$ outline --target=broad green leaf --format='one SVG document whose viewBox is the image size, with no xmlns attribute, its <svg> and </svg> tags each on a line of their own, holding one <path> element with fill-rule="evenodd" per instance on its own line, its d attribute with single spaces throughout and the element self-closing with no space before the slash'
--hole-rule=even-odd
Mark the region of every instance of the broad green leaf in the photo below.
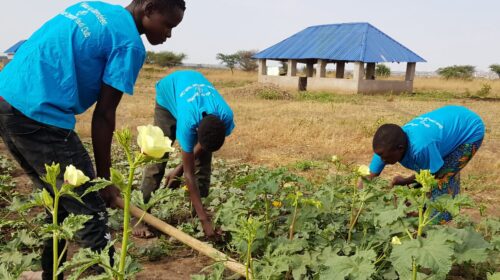
<svg viewBox="0 0 500 280">
<path fill-rule="evenodd" d="M 364 251 L 358 251 L 355 255 L 351 256 L 340 256 L 334 255 L 331 259 L 327 260 L 325 264 L 328 268 L 328 269 L 320 273 L 320 279 L 342 280 L 346 278 L 351 279 L 359 279 L 361 280 L 370 279 L 372 275 L 376 272 L 375 267 L 373 263 L 376 257 L 375 251 L 371 250 Z"/>
<path fill-rule="evenodd" d="M 430 269 L 434 273 L 439 280 L 445 277 L 451 268 L 452 263 L 451 258 L 453 254 L 453 244 L 449 243 L 446 239 L 436 238 L 431 236 L 427 239 L 420 238 L 402 242 L 402 245 L 394 246 L 390 258 L 401 279 L 411 279 L 412 269 L 412 260 L 415 259 L 418 266 Z"/>
<path fill-rule="evenodd" d="M 439 197 L 435 200 L 429 203 L 430 207 L 440 212 L 449 212 L 453 216 L 457 216 L 460 212 L 460 208 L 465 207 L 469 207 L 473 206 L 472 200 L 467 196 L 461 195 L 457 195 L 454 199 L 451 195 L 443 195 Z"/>
<path fill-rule="evenodd" d="M 462 264 L 467 262 L 478 263 L 485 262 L 488 257 L 488 251 L 492 246 L 484 239 L 482 235 L 476 232 L 473 228 L 469 227 L 464 229 L 448 228 L 437 231 L 429 231 L 428 234 L 436 238 L 444 238 L 448 237 L 449 240 L 454 242 L 454 256 L 456 264 Z"/>
</svg>

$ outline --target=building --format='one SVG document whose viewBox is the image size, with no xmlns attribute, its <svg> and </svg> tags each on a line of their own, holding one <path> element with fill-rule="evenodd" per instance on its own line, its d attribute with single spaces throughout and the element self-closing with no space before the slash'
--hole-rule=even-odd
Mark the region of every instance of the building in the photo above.
<svg viewBox="0 0 500 280">
<path fill-rule="evenodd" d="M 17 51 L 26 40 L 21 40 L 9 48 L 5 51 L 4 52 L 10 60 L 12 59 Z"/>
<path fill-rule="evenodd" d="M 259 61 L 258 81 L 262 83 L 271 83 L 282 87 L 303 90 L 328 90 L 353 93 L 412 92 L 416 66 L 416 62 L 425 62 L 425 60 L 375 27 L 368 23 L 345 23 L 314 26 L 309 27 L 282 41 L 258 53 L 253 57 Z M 376 63 L 382 62 L 396 63 L 407 62 L 405 80 L 377 80 L 375 73 Z M 288 63 L 287 76 L 275 76 L 267 75 L 266 60 L 274 60 Z M 326 78 L 326 70 L 327 64 L 335 64 L 335 78 Z M 297 63 L 305 63 L 305 77 L 297 76 Z M 352 78 L 347 78 L 345 69 L 346 63 L 354 63 Z"/>
</svg>

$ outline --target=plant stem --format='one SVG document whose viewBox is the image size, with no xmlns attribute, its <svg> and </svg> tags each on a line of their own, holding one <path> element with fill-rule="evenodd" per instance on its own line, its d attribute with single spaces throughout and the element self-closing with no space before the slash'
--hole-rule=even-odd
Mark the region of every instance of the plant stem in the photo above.
<svg viewBox="0 0 500 280">
<path fill-rule="evenodd" d="M 413 269 L 412 276 L 412 280 L 417 280 L 417 266 L 415 258 L 413 258 L 412 269 Z"/>
<path fill-rule="evenodd" d="M 123 227 L 122 246 L 120 254 L 119 272 L 118 279 L 123 280 L 124 278 L 125 263 L 126 261 L 128 242 L 129 235 L 130 211 L 131 189 L 134 173 L 136 168 L 135 163 L 131 163 L 130 167 L 128 180 L 126 188 L 124 194 L 124 216 Z"/>
<path fill-rule="evenodd" d="M 247 241 L 247 254 L 246 271 L 246 279 L 250 279 L 249 276 L 249 271 L 251 268 L 251 258 L 252 260 L 251 253 L 251 249 L 252 243 L 250 239 L 248 240 Z M 252 274 L 253 276 L 253 272 L 252 270 Z"/>
<path fill-rule="evenodd" d="M 358 211 L 356 215 L 352 221 L 351 219 L 351 221 L 348 233 L 348 238 L 347 242 L 350 242 L 352 237 L 352 230 L 353 230 L 356 223 L 364 206 L 364 202 L 362 202 Z"/>
<path fill-rule="evenodd" d="M 296 221 L 298 209 L 298 199 L 297 197 L 295 205 L 294 212 L 292 219 L 292 222 L 289 229 L 290 229 L 289 235 L 289 239 L 292 240 L 293 240 L 294 234 L 295 223 Z"/>
<path fill-rule="evenodd" d="M 58 218 L 57 220 L 58 215 L 59 195 L 58 190 L 57 192 L 56 186 L 53 186 L 54 194 L 55 192 L 54 199 L 54 207 L 52 211 L 52 217 L 54 230 L 53 231 L 53 265 L 52 278 L 53 280 L 57 280 L 57 271 L 59 266 L 58 245 L 58 237 L 59 233 L 58 224 Z"/>
</svg>

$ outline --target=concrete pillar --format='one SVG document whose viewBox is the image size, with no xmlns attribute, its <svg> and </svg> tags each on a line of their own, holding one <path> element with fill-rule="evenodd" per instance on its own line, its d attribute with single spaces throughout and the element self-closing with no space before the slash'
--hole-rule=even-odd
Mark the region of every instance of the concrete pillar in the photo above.
<svg viewBox="0 0 500 280">
<path fill-rule="evenodd" d="M 365 79 L 368 80 L 374 80 L 375 78 L 375 63 L 367 63 L 366 70 L 366 74 Z"/>
<path fill-rule="evenodd" d="M 345 62 L 337 62 L 336 65 L 336 78 L 341 79 L 343 79 L 345 74 Z"/>
<path fill-rule="evenodd" d="M 259 59 L 258 61 L 258 65 L 259 67 L 258 72 L 259 76 L 263 76 L 267 75 L 267 70 L 266 59 Z"/>
<path fill-rule="evenodd" d="M 312 63 L 307 63 L 306 74 L 307 77 L 313 77 L 314 69 L 314 64 Z"/>
<path fill-rule="evenodd" d="M 406 75 L 405 80 L 408 81 L 413 81 L 415 76 L 416 67 L 416 63 L 412 62 L 408 62 L 407 64 Z"/>
<path fill-rule="evenodd" d="M 362 62 L 355 62 L 354 65 L 353 76 L 353 80 L 358 81 L 362 80 L 364 75 L 364 63 Z"/>
<path fill-rule="evenodd" d="M 324 78 L 326 75 L 326 68 L 327 62 L 323 60 L 319 59 L 317 62 L 316 67 L 316 78 Z"/>
<path fill-rule="evenodd" d="M 288 71 L 287 76 L 296 76 L 297 70 L 297 61 L 295 60 L 290 60 L 292 59 L 288 60 Z"/>
</svg>

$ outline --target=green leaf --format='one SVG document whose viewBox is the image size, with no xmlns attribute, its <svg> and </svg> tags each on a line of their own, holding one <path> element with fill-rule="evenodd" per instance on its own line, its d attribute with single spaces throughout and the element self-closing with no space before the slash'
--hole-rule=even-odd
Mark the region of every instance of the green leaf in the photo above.
<svg viewBox="0 0 500 280">
<path fill-rule="evenodd" d="M 123 192 L 126 188 L 127 184 L 126 186 L 125 178 L 121 172 L 113 168 L 110 168 L 111 178 L 111 182 L 116 186 Z"/>
<path fill-rule="evenodd" d="M 465 207 L 472 207 L 474 204 L 472 200 L 468 196 L 462 195 L 457 195 L 454 199 L 451 195 L 447 194 L 439 197 L 435 200 L 429 203 L 430 207 L 440 212 L 449 212 L 453 216 L 457 216 L 460 212 L 460 208 Z"/>
<path fill-rule="evenodd" d="M 92 216 L 88 215 L 74 215 L 72 212 L 63 222 L 60 227 L 61 229 L 61 237 L 68 240 L 72 240 L 76 232 L 84 228 L 84 224 L 91 219 L 92 219 Z"/>
<path fill-rule="evenodd" d="M 351 256 L 342 256 L 334 255 L 333 257 L 326 261 L 325 265 L 328 266 L 328 269 L 320 273 L 320 279 L 342 280 L 346 278 L 351 279 L 359 279 L 361 280 L 370 279 L 372 275 L 376 272 L 375 267 L 373 263 L 376 257 L 376 253 L 372 250 L 362 250 Z"/>
<path fill-rule="evenodd" d="M 486 262 L 488 256 L 488 251 L 492 246 L 485 240 L 481 234 L 475 231 L 472 227 L 469 227 L 464 229 L 450 228 L 446 228 L 438 230 L 429 231 L 428 234 L 436 238 L 447 238 L 447 240 L 454 242 L 454 256 L 456 264 L 461 264 L 469 262 L 476 263 Z"/>
<path fill-rule="evenodd" d="M 53 209 L 54 207 L 54 201 L 52 197 L 49 192 L 45 189 L 43 189 L 42 192 L 42 197 L 44 206 L 50 209 Z"/>
<path fill-rule="evenodd" d="M 500 280 L 500 272 L 496 272 L 492 274 L 488 273 L 487 279 L 490 280 Z"/>
<path fill-rule="evenodd" d="M 431 236 L 427 239 L 420 238 L 402 242 L 402 245 L 394 246 L 390 258 L 401 279 L 411 279 L 412 269 L 412 262 L 414 258 L 419 267 L 428 268 L 435 274 L 437 278 L 444 279 L 451 268 L 452 263 L 451 258 L 453 254 L 452 244 L 445 239 L 439 238 L 434 238 Z"/>
<path fill-rule="evenodd" d="M 104 179 L 97 179 L 92 181 L 94 183 L 96 183 L 92 186 L 88 187 L 85 191 L 81 196 L 82 197 L 92 192 L 98 191 L 107 187 L 114 184 L 112 182 Z"/>
<path fill-rule="evenodd" d="M 85 204 L 82 200 L 80 196 L 76 193 L 72 191 L 70 191 L 68 190 L 64 195 L 64 196 L 68 196 L 73 198 L 82 204 Z"/>
<path fill-rule="evenodd" d="M 400 218 L 402 218 L 406 216 L 405 210 L 407 207 L 402 203 L 400 203 L 397 208 L 391 207 L 393 206 L 387 207 L 387 210 L 380 211 L 376 217 L 375 219 L 375 223 L 382 227 L 393 224 L 395 222 Z"/>
</svg>

